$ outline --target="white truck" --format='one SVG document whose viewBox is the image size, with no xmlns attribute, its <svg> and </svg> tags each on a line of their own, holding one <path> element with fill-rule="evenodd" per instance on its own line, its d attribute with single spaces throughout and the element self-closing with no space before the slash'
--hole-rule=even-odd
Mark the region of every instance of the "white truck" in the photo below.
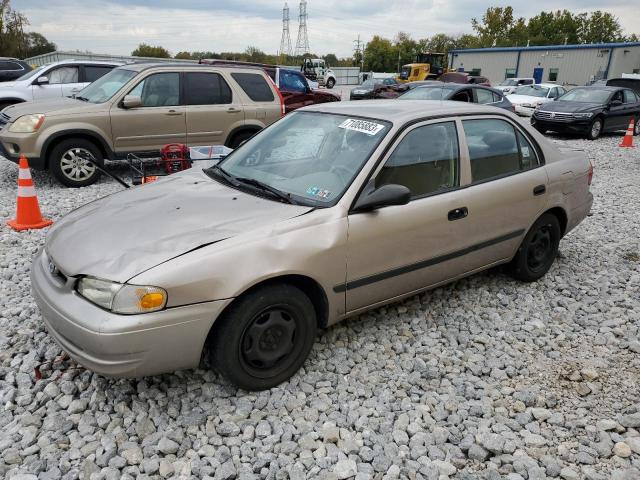
<svg viewBox="0 0 640 480">
<path fill-rule="evenodd" d="M 314 59 L 306 58 L 303 63 L 301 69 L 307 79 L 318 82 L 320 86 L 325 86 L 330 89 L 336 84 L 336 75 L 326 63 L 323 59 Z"/>
</svg>

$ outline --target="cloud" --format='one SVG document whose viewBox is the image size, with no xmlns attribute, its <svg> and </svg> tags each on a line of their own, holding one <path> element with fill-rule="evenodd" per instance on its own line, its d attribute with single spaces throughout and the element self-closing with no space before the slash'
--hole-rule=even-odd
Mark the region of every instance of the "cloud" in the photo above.
<svg viewBox="0 0 640 480">
<path fill-rule="evenodd" d="M 128 54 L 141 42 L 161 45 L 175 53 L 179 51 L 241 51 L 251 44 L 273 54 L 279 48 L 281 33 L 281 11 L 284 1 L 273 0 L 181 0 L 86 0 L 81 3 L 68 0 L 48 0 L 44 9 L 41 0 L 13 0 L 14 8 L 26 14 L 31 22 L 31 29 L 42 33 L 62 50 L 86 50 L 98 53 Z M 359 34 L 365 42 L 375 34 L 391 38 L 399 31 L 407 32 L 415 38 L 423 38 L 438 33 L 458 34 L 471 32 L 470 18 L 480 18 L 487 6 L 475 0 L 375 0 L 308 0 L 308 29 L 311 51 L 320 54 L 332 52 L 345 57 L 352 53 L 353 41 Z M 608 0 L 605 9 L 617 15 L 627 33 L 638 31 L 637 20 L 640 16 L 640 4 L 626 0 Z M 534 2 L 514 0 L 507 3 L 514 7 L 515 15 L 529 17 L 541 11 L 558 9 L 557 0 L 541 0 Z M 561 7 L 577 11 L 590 11 L 602 8 L 602 0 L 565 0 Z M 289 1 L 291 21 L 291 39 L 294 46 L 297 38 L 298 1 Z"/>
</svg>

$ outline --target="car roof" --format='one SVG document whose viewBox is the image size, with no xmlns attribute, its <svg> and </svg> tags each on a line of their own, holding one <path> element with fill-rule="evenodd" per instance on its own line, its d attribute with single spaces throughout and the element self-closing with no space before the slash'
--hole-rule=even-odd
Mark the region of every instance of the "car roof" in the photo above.
<svg viewBox="0 0 640 480">
<path fill-rule="evenodd" d="M 112 61 L 105 60 L 105 61 L 81 60 L 68 59 L 70 60 L 62 60 L 48 63 L 42 66 L 48 66 L 46 67 L 68 64 L 87 64 L 94 65 L 92 64 L 99 65 L 110 65 L 119 66 L 124 65 L 124 62 Z"/>
<path fill-rule="evenodd" d="M 550 83 L 538 83 L 540 84 L 526 85 L 522 85 L 522 87 L 533 87 L 538 86 L 548 88 L 558 87 L 561 86 L 556 84 Z"/>
<path fill-rule="evenodd" d="M 201 69 L 205 70 L 215 68 L 222 68 L 231 70 L 235 70 L 261 72 L 267 75 L 265 68 L 249 65 L 228 65 L 222 64 L 218 65 L 190 63 L 184 62 L 141 62 L 137 63 L 133 63 L 120 65 L 119 69 L 125 69 L 137 72 L 141 72 L 153 68 L 169 68 L 174 69 L 178 68 L 182 69 L 186 68 Z"/>
<path fill-rule="evenodd" d="M 595 89 L 608 91 L 612 92 L 617 91 L 623 89 L 629 89 L 625 87 L 614 86 L 604 85 L 591 85 L 589 86 L 579 86 L 572 88 L 575 89 Z"/>
<path fill-rule="evenodd" d="M 393 122 L 404 123 L 412 120 L 432 117 L 449 116 L 464 114 L 494 114 L 504 112 L 504 110 L 498 108 L 464 102 L 423 100 L 406 100 L 401 102 L 392 100 L 362 100 L 360 101 L 330 102 L 305 107 L 298 111 L 318 112 L 374 118 Z"/>
</svg>

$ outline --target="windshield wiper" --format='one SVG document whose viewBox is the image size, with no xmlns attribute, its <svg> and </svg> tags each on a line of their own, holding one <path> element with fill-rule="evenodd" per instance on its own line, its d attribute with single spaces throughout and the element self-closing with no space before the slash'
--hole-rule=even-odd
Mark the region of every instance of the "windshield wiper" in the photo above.
<svg viewBox="0 0 640 480">
<path fill-rule="evenodd" d="M 224 170 L 224 169 L 217 165 L 215 165 L 206 170 L 209 170 L 221 177 L 228 183 L 232 185 L 237 187 L 238 186 L 238 182 L 236 181 L 236 177 L 230 174 Z"/>
<path fill-rule="evenodd" d="M 236 181 L 246 185 L 250 185 L 270 194 L 273 196 L 293 205 L 299 204 L 291 198 L 291 195 L 258 180 L 250 178 L 235 177 Z"/>
</svg>

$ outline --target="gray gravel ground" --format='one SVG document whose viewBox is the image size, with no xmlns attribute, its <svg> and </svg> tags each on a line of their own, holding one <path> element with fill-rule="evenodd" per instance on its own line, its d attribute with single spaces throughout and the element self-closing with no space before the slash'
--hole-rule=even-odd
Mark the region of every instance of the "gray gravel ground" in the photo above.
<svg viewBox="0 0 640 480">
<path fill-rule="evenodd" d="M 478 479 L 537 480 L 546 478 L 631 480 L 640 478 L 640 149 L 619 150 L 620 136 L 609 136 L 594 142 L 556 138 L 559 143 L 585 148 L 595 167 L 593 214 L 561 243 L 561 254 L 548 276 L 534 284 L 521 284 L 494 270 L 362 315 L 321 333 L 305 368 L 282 386 L 257 394 L 239 391 L 208 371 L 188 371 L 138 380 L 109 380 L 81 369 L 44 370 L 44 379 L 36 380 L 33 367 L 61 353 L 47 334 L 30 293 L 28 271 L 32 254 L 43 244 L 45 230 L 17 234 L 3 225 L 13 214 L 17 166 L 0 161 L 0 385 L 0 478 L 29 479 L 205 478 L 332 479 Z M 63 189 L 43 174 L 34 174 L 42 208 L 53 220 L 85 202 L 120 189 L 112 180 L 79 190 Z"/>
</svg>

